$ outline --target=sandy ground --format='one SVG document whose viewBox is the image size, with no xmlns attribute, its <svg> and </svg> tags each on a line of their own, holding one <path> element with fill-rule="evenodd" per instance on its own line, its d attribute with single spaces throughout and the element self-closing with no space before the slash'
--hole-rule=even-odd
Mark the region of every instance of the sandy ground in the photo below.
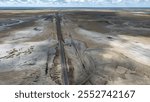
<svg viewBox="0 0 150 102">
<path fill-rule="evenodd" d="M 70 84 L 83 84 L 87 85 L 89 84 L 108 85 L 116 85 L 121 84 L 125 85 L 132 84 L 137 85 L 150 84 L 150 20 L 149 22 L 150 16 L 146 13 L 150 11 L 133 12 L 129 11 L 86 11 L 69 11 L 61 12 L 62 18 L 62 31 L 63 35 L 66 54 L 66 58 L 68 65 L 68 72 Z M 19 11 L 2 11 L 0 17 L 0 84 L 51 84 L 49 85 L 57 84 L 61 84 L 61 73 L 60 56 L 58 52 L 58 43 L 56 35 L 56 28 L 54 16 L 54 11 L 25 11 L 22 13 Z"/>
</svg>

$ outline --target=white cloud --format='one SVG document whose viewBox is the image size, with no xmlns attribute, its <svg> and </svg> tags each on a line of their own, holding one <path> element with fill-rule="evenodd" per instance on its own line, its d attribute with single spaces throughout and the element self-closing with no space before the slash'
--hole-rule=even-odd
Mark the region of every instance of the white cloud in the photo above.
<svg viewBox="0 0 150 102">
<path fill-rule="evenodd" d="M 146 6 L 150 7 L 150 0 L 0 0 L 0 6 L 16 6 L 20 5 L 21 7 L 22 5 L 29 6 L 27 5 L 34 6 L 56 6 L 53 4 L 58 4 L 59 6 L 64 5 L 71 5 L 71 6 L 75 5 L 79 5 L 88 6 L 93 5 L 101 7 L 102 6 L 117 6 L 115 5 L 120 6 L 118 5 L 123 6 L 121 5 L 128 6 L 128 5 L 135 6 L 133 5 L 142 6 Z"/>
</svg>

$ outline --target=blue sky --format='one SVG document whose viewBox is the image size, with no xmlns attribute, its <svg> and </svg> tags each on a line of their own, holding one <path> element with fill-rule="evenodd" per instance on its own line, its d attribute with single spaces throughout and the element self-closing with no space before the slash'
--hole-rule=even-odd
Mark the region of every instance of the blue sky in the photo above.
<svg viewBox="0 0 150 102">
<path fill-rule="evenodd" d="M 74 7 L 150 7 L 150 0 L 0 0 L 0 7 L 12 6 L 14 7 L 19 6 L 36 7 L 44 7 L 42 6 L 47 7 L 71 7 L 69 6 Z"/>
</svg>

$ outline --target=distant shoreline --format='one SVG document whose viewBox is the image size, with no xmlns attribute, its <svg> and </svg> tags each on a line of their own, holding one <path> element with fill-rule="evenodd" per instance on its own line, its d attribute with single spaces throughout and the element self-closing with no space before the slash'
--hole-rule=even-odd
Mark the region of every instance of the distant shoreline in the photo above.
<svg viewBox="0 0 150 102">
<path fill-rule="evenodd" d="M 146 9 L 150 9 L 150 7 L 0 7 L 0 10 L 69 10 L 70 9 L 75 10 L 84 9 L 82 10 L 87 9 L 92 9 L 99 10 L 99 9 L 103 10 L 107 9 L 108 10 L 137 10 Z"/>
</svg>

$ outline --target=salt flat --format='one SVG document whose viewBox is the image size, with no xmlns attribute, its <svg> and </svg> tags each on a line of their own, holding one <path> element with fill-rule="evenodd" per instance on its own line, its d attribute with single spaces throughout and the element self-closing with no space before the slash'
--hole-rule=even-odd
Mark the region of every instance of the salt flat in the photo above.
<svg viewBox="0 0 150 102">
<path fill-rule="evenodd" d="M 150 20 L 149 22 L 150 16 L 146 13 L 150 11 L 129 12 L 131 11 L 96 10 L 98 11 L 90 10 L 77 10 L 79 11 L 71 10 L 58 12 L 61 16 L 61 23 L 62 31 L 64 42 L 65 53 L 68 69 L 68 75 L 70 84 L 94 84 L 102 85 L 109 84 L 113 85 L 120 84 L 126 85 L 129 84 L 133 85 L 150 84 Z M 48 84 L 52 85 L 57 84 L 61 84 L 61 73 L 62 73 L 60 60 L 60 56 L 56 31 L 55 16 L 56 11 L 44 10 L 33 12 L 35 11 L 2 11 L 0 17 L 0 84 Z"/>
</svg>

